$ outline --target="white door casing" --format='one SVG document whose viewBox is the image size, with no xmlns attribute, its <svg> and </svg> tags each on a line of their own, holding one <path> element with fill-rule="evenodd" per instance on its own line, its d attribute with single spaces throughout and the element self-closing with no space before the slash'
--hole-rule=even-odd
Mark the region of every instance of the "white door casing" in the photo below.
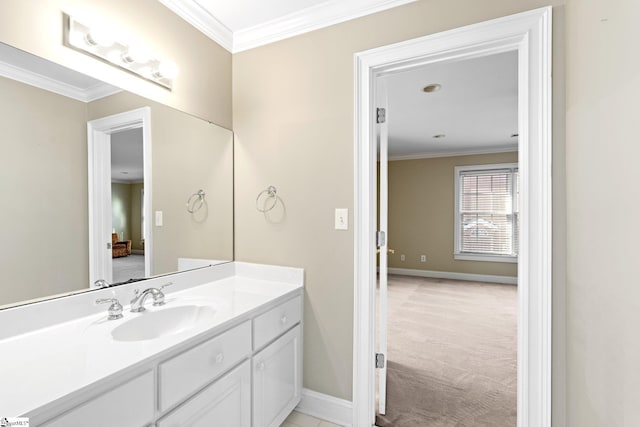
<svg viewBox="0 0 640 427">
<path fill-rule="evenodd" d="M 521 218 L 518 279 L 518 386 L 517 427 L 551 427 L 551 261 L 551 49 L 551 7 L 545 7 L 355 54 L 355 126 L 354 275 L 353 412 L 353 427 L 370 427 L 375 421 L 375 371 L 374 354 L 376 263 L 375 251 L 376 211 L 376 146 L 374 114 L 375 104 L 374 83 L 378 77 L 410 68 L 447 60 L 470 58 L 514 50 L 518 52 L 519 169 L 521 176 Z"/>
<path fill-rule="evenodd" d="M 112 227 L 110 142 L 112 133 L 131 129 L 142 128 L 143 138 L 144 195 L 145 225 L 145 276 L 151 276 L 152 244 L 151 200 L 152 189 L 151 184 L 152 171 L 151 164 L 151 114 L 149 106 L 90 121 L 87 123 L 88 139 L 88 173 L 89 227 L 89 287 L 94 288 L 96 280 L 103 279 L 111 282 L 112 276 L 112 257 L 110 248 Z"/>
</svg>

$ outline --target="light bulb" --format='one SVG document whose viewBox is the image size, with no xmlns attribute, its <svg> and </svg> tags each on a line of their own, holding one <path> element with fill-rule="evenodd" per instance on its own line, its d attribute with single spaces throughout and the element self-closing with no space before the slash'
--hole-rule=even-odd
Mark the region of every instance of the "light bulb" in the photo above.
<svg viewBox="0 0 640 427">
<path fill-rule="evenodd" d="M 114 38 L 106 28 L 97 27 L 89 30 L 85 36 L 85 40 L 89 45 L 94 46 L 99 45 L 97 46 L 108 47 L 114 44 L 115 40 Z"/>
<path fill-rule="evenodd" d="M 127 49 L 127 51 L 122 54 L 122 58 L 124 62 L 128 63 L 135 62 L 142 64 L 147 62 L 151 59 L 151 55 L 147 49 L 139 45 L 130 45 Z"/>
<path fill-rule="evenodd" d="M 177 74 L 178 71 L 177 66 L 174 62 L 168 61 L 162 61 L 159 65 L 155 73 L 156 77 L 161 77 L 169 79 L 173 79 Z"/>
</svg>

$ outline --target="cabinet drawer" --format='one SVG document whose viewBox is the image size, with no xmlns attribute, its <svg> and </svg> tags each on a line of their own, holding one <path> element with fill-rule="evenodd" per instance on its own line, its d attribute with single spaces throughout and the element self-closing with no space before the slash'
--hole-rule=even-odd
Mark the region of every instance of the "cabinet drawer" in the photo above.
<svg viewBox="0 0 640 427">
<path fill-rule="evenodd" d="M 115 423 L 135 427 L 141 427 L 147 425 L 154 419 L 154 378 L 153 371 L 149 371 L 125 383 L 118 386 L 48 422 L 41 425 L 43 427 L 89 426 L 96 427 L 112 427 Z"/>
<path fill-rule="evenodd" d="M 251 354 L 251 326 L 249 321 L 240 325 L 213 338 L 159 365 L 159 402 L 160 410 L 164 411 L 200 389 L 243 359 Z"/>
<path fill-rule="evenodd" d="M 157 427 L 182 427 L 223 425 L 227 427 L 251 427 L 251 376 L 250 361 L 245 362 L 206 388 L 184 404 L 156 423 Z"/>
<path fill-rule="evenodd" d="M 254 350 L 257 350 L 289 329 L 294 325 L 300 322 L 302 315 L 302 296 L 297 297 L 288 301 L 257 317 L 253 320 L 254 324 Z"/>
</svg>

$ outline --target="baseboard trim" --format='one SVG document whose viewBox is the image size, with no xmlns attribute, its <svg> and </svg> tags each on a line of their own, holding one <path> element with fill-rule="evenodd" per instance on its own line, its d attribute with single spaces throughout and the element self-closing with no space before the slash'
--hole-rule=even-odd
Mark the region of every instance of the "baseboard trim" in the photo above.
<svg viewBox="0 0 640 427">
<path fill-rule="evenodd" d="M 143 255 L 144 255 L 144 250 L 138 249 L 132 249 L 131 252 L 132 254 Z"/>
<path fill-rule="evenodd" d="M 296 411 L 318 418 L 343 426 L 348 427 L 352 427 L 352 414 L 353 416 L 352 402 L 304 388 L 303 388 L 300 402 L 296 408 Z"/>
<path fill-rule="evenodd" d="M 388 268 L 388 273 L 392 274 L 412 276 L 434 278 L 474 281 L 481 282 L 495 283 L 515 285 L 517 284 L 517 277 L 509 276 L 476 274 L 423 270 L 414 269 L 392 268 Z"/>
</svg>

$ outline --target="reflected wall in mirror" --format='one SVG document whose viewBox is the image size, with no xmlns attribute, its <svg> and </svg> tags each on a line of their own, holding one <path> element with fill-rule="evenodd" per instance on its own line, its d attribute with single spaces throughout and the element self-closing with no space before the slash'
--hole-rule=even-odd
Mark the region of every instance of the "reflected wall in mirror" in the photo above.
<svg viewBox="0 0 640 427">
<path fill-rule="evenodd" d="M 113 164 L 115 178 L 110 186 L 112 229 L 102 237 L 106 243 L 112 241 L 112 232 L 117 242 L 131 242 L 131 253 L 113 259 L 135 261 L 134 257 L 144 257 L 146 246 L 151 255 L 149 270 L 144 276 L 166 274 L 178 270 L 178 258 L 231 261 L 233 257 L 233 135 L 231 131 L 131 93 L 118 90 L 62 67 L 0 43 L 0 70 L 6 70 L 0 78 L 0 124 L 3 151 L 0 172 L 0 220 L 4 226 L 4 244 L 0 252 L 0 271 L 4 272 L 0 292 L 0 306 L 12 305 L 31 300 L 84 291 L 90 288 L 89 261 L 88 139 L 86 126 L 89 121 L 145 107 L 150 108 L 151 180 L 147 185 L 140 179 L 123 182 L 120 168 L 133 166 Z M 15 79 L 17 74 L 55 76 L 59 88 L 66 85 L 65 96 Z M 202 208 L 194 213 L 188 213 L 186 203 L 189 197 L 201 189 L 207 194 Z M 139 279 L 140 265 L 114 278 Z M 141 206 L 144 185 L 151 188 L 147 209 Z M 162 226 L 156 226 L 156 212 L 162 212 Z M 151 236 L 141 236 L 143 220 Z M 128 152 L 123 158 L 130 160 L 134 155 Z M 75 86 L 84 86 L 84 92 Z"/>
</svg>

